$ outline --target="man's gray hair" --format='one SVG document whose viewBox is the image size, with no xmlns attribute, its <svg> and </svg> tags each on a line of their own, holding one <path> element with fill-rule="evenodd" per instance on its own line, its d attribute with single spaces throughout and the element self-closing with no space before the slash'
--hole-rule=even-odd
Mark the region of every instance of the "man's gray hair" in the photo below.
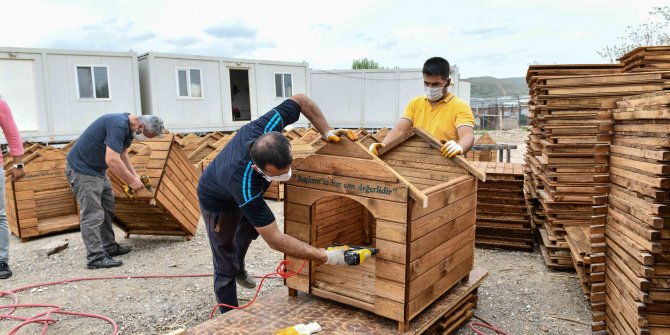
<svg viewBox="0 0 670 335">
<path fill-rule="evenodd" d="M 138 117 L 139 122 L 143 124 L 145 128 L 143 129 L 160 137 L 164 136 L 163 135 L 163 129 L 164 127 L 162 119 L 160 117 L 152 115 L 142 115 Z"/>
</svg>

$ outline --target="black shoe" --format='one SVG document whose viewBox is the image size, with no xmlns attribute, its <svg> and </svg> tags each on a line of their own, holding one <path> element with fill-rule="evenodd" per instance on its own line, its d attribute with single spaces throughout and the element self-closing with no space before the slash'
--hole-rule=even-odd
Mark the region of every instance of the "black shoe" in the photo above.
<svg viewBox="0 0 670 335">
<path fill-rule="evenodd" d="M 12 276 L 12 271 L 11 271 L 9 266 L 8 263 L 4 262 L 0 262 L 0 279 L 6 279 Z"/>
<path fill-rule="evenodd" d="M 117 267 L 122 265 L 124 263 L 123 262 L 119 260 L 115 260 L 110 257 L 105 257 L 100 259 L 99 259 L 90 263 L 87 265 L 88 269 L 107 268 Z"/>
<path fill-rule="evenodd" d="M 117 244 L 115 249 L 114 249 L 111 251 L 107 251 L 107 254 L 111 257 L 127 254 L 131 251 L 131 247 L 128 246 L 128 247 L 121 246 L 120 244 Z"/>
<path fill-rule="evenodd" d="M 247 288 L 251 288 L 251 289 L 256 287 L 256 283 L 254 279 L 249 275 L 249 273 L 245 271 L 246 272 L 236 275 L 236 280 L 237 284 L 243 287 Z"/>
</svg>

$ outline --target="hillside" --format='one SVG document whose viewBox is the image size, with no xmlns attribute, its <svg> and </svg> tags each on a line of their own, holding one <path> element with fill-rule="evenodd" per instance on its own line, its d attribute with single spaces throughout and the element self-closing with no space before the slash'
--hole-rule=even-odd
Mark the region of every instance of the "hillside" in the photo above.
<svg viewBox="0 0 670 335">
<path fill-rule="evenodd" d="M 507 96 L 516 94 L 523 95 L 528 95 L 528 88 L 524 77 L 501 78 L 501 79 L 490 77 L 474 77 L 470 78 L 460 79 L 471 83 L 471 98 L 485 98 L 499 96 Z"/>
</svg>

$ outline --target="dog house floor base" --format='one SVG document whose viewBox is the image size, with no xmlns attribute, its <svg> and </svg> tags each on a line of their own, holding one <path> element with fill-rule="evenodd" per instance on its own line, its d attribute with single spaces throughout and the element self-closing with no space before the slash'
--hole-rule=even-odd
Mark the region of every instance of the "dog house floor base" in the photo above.
<svg viewBox="0 0 670 335">
<path fill-rule="evenodd" d="M 185 334 L 197 335 L 208 334 L 272 334 L 281 329 L 301 323 L 318 322 L 326 334 L 390 334 L 417 335 L 450 334 L 470 319 L 473 315 L 472 308 L 476 307 L 478 288 L 489 272 L 476 268 L 469 273 L 469 279 L 453 287 L 412 320 L 405 330 L 399 331 L 397 322 L 372 313 L 308 294 L 294 292 L 297 296 L 287 296 L 285 292 L 276 292 L 268 296 L 260 296 L 253 305 L 245 309 L 232 311 L 187 330 Z"/>
</svg>

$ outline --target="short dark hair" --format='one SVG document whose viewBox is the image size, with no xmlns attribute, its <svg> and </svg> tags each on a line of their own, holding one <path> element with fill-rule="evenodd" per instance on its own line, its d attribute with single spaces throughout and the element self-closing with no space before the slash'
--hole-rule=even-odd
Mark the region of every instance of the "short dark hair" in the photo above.
<svg viewBox="0 0 670 335">
<path fill-rule="evenodd" d="M 432 57 L 427 60 L 424 64 L 422 72 L 425 75 L 431 75 L 429 76 L 439 75 L 445 80 L 449 77 L 450 71 L 450 66 L 449 62 L 445 59 L 441 57 Z"/>
<path fill-rule="evenodd" d="M 260 136 L 252 143 L 250 150 L 250 154 L 254 164 L 263 170 L 269 163 L 278 169 L 283 169 L 291 165 L 292 159 L 290 144 L 287 138 L 279 132 L 271 131 Z"/>
</svg>

